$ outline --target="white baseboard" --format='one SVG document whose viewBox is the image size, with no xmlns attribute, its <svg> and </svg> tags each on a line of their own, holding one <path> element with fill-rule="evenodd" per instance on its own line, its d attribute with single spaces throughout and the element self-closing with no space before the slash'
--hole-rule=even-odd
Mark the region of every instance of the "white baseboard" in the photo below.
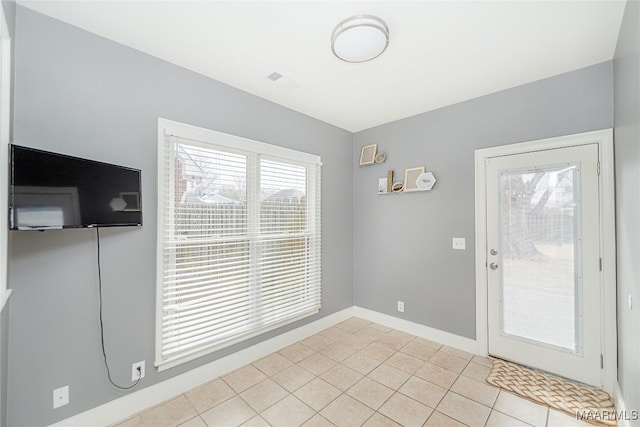
<svg viewBox="0 0 640 427">
<path fill-rule="evenodd" d="M 52 425 L 57 427 L 90 426 L 107 426 L 127 418 L 137 413 L 174 397 L 208 381 L 232 371 L 321 331 L 353 316 L 353 307 L 348 308 L 267 340 L 164 381 L 119 398 L 59 422 Z"/>
<path fill-rule="evenodd" d="M 619 383 L 616 380 L 615 389 L 613 395 L 615 405 L 616 413 L 624 415 L 617 420 L 617 425 L 620 427 L 627 427 L 636 426 L 640 425 L 639 420 L 633 420 L 634 424 L 631 424 L 631 419 L 632 415 L 630 410 L 627 408 L 623 398 Z"/>
<path fill-rule="evenodd" d="M 174 397 L 208 381 L 232 371 L 321 331 L 351 317 L 355 316 L 414 335 L 425 338 L 472 353 L 477 354 L 478 344 L 473 340 L 426 326 L 356 306 L 352 306 L 291 331 L 282 334 L 207 364 L 104 404 L 56 423 L 53 427 L 98 426 L 107 426 L 132 416 L 137 413 Z"/>
<path fill-rule="evenodd" d="M 464 337 L 416 323 L 367 309 L 358 306 L 354 306 L 353 316 L 359 317 L 374 322 L 417 336 L 431 340 L 439 343 L 475 354 L 478 354 L 478 350 L 479 346 L 476 340 Z"/>
</svg>

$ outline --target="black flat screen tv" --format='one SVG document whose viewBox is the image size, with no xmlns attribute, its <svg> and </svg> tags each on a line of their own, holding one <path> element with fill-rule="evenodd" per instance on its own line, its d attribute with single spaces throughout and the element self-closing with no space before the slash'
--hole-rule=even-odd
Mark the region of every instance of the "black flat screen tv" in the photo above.
<svg viewBox="0 0 640 427">
<path fill-rule="evenodd" d="M 44 230 L 53 229 L 122 226 L 142 226 L 141 195 L 141 171 L 136 169 L 34 149 L 10 144 L 9 226 L 11 230 Z"/>
</svg>

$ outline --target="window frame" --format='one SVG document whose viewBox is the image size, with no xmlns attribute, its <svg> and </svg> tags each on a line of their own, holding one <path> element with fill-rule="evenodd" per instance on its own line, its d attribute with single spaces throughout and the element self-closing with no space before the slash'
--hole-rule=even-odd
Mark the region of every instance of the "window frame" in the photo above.
<svg viewBox="0 0 640 427">
<path fill-rule="evenodd" d="M 317 235 L 319 245 L 321 236 L 320 205 L 321 188 L 320 179 L 322 162 L 319 156 L 237 136 L 160 118 L 158 122 L 157 161 L 157 221 L 156 314 L 155 366 L 159 372 L 174 367 L 285 325 L 317 313 L 320 309 L 312 309 L 292 318 L 241 335 L 235 339 L 224 340 L 222 344 L 214 344 L 167 359 L 162 358 L 163 306 L 163 258 L 165 226 L 165 165 L 173 165 L 172 159 L 166 159 L 165 144 L 167 136 L 192 141 L 196 144 L 205 147 L 212 145 L 226 149 L 230 152 L 246 155 L 248 164 L 251 157 L 256 161 L 259 169 L 260 159 L 280 161 L 306 167 L 307 207 L 307 222 L 312 226 L 311 235 Z M 247 170 L 247 195 L 252 192 L 256 194 L 256 189 L 250 192 L 249 187 L 259 185 L 259 179 L 250 180 L 251 175 Z M 259 209 L 259 204 L 254 202 L 251 206 L 247 198 L 247 207 L 249 211 Z M 321 246 L 317 246 L 317 260 L 321 264 Z M 259 237 L 259 232 L 257 236 L 246 235 L 249 242 Z M 169 176 L 174 174 L 174 168 L 170 167 Z M 316 265 L 319 270 L 321 275 L 321 265 Z M 321 282 L 317 292 L 321 292 Z"/>
<path fill-rule="evenodd" d="M 0 4 L 0 147 L 0 164 L 8 165 L 10 160 L 9 155 L 9 148 L 11 132 L 11 85 L 12 55 L 11 36 L 4 9 Z M 8 288 L 8 256 L 9 236 L 8 227 L 9 173 L 1 173 L 0 178 L 0 222 L 2 226 L 0 230 L 0 314 L 4 309 L 12 290 Z"/>
</svg>

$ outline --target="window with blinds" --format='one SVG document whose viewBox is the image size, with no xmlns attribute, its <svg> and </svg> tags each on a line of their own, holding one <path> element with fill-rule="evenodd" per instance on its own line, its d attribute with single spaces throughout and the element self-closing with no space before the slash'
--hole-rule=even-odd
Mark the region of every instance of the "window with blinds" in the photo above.
<svg viewBox="0 0 640 427">
<path fill-rule="evenodd" d="M 156 365 L 160 371 L 315 313 L 320 309 L 321 294 L 320 187 L 320 157 L 313 155 L 160 119 L 159 131 L 158 287 Z"/>
</svg>

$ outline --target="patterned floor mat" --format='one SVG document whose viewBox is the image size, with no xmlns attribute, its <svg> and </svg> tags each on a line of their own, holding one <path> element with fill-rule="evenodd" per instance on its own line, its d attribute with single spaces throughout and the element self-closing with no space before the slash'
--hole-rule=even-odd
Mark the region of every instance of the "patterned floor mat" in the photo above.
<svg viewBox="0 0 640 427">
<path fill-rule="evenodd" d="M 544 404 L 567 413 L 588 422 L 610 425 L 616 425 L 616 416 L 614 402 L 608 393 L 582 385 L 563 380 L 539 373 L 512 363 L 496 359 L 492 369 L 486 380 L 490 384 L 514 393 L 538 403 Z"/>
</svg>

